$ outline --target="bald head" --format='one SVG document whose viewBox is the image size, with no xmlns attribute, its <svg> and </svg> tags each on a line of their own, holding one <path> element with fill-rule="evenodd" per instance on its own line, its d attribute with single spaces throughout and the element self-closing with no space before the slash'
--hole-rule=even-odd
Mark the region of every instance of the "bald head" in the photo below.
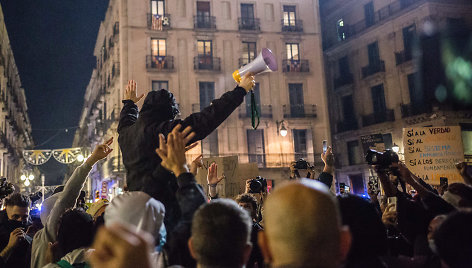
<svg viewBox="0 0 472 268">
<path fill-rule="evenodd" d="M 342 257 L 342 235 L 339 212 L 335 197 L 331 195 L 328 188 L 323 184 L 313 180 L 304 180 L 292 181 L 278 188 L 269 197 L 265 203 L 264 219 L 265 223 L 265 232 L 262 239 L 265 247 L 269 252 L 265 252 L 265 257 L 271 259 L 272 265 L 276 266 L 283 265 L 304 265 L 308 264 L 318 267 L 334 267 Z"/>
</svg>

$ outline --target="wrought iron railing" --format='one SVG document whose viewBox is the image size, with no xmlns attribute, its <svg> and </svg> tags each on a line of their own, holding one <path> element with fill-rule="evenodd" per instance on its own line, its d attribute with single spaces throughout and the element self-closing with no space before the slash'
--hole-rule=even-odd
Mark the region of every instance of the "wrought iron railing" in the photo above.
<svg viewBox="0 0 472 268">
<path fill-rule="evenodd" d="M 238 20 L 239 30 L 252 31 L 260 31 L 260 20 L 257 18 L 251 18 L 239 17 Z"/>
<path fill-rule="evenodd" d="M 307 104 L 299 104 L 297 105 L 283 105 L 283 108 L 284 118 L 312 118 L 316 117 L 316 107 L 315 105 Z"/>
<path fill-rule="evenodd" d="M 282 19 L 281 22 L 282 28 L 282 32 L 303 32 L 303 25 L 302 20 L 286 20 Z"/>
<path fill-rule="evenodd" d="M 194 57 L 194 69 L 197 70 L 202 70 L 219 71 L 221 70 L 220 63 L 220 58 L 208 56 L 198 56 Z"/>
<path fill-rule="evenodd" d="M 286 59 L 282 61 L 282 68 L 283 72 L 308 72 L 310 71 L 309 66 L 309 61 L 307 60 L 292 60 Z"/>
<path fill-rule="evenodd" d="M 362 116 L 363 125 L 364 127 L 385 122 L 395 121 L 394 110 L 390 109 L 387 109 L 383 111 L 375 111 L 374 113 L 367 115 Z"/>
<path fill-rule="evenodd" d="M 272 106 L 270 105 L 257 105 L 257 109 L 261 118 L 272 118 Z M 239 117 L 242 118 L 247 118 L 251 117 L 251 106 L 249 105 L 244 105 L 246 106 L 242 106 L 239 110 Z"/>
<path fill-rule="evenodd" d="M 343 86 L 348 85 L 353 83 L 353 77 L 352 73 L 346 73 L 348 74 L 343 74 L 338 77 L 334 79 L 334 89 L 339 88 Z"/>
<path fill-rule="evenodd" d="M 196 15 L 198 16 L 194 16 L 194 28 L 197 29 L 207 29 L 212 30 L 216 29 L 216 18 L 213 16 L 202 16 Z"/>
<path fill-rule="evenodd" d="M 362 74 L 363 78 L 365 78 L 374 74 L 381 72 L 385 72 L 385 62 L 382 60 L 378 60 L 377 62 L 369 63 L 370 64 L 362 68 Z"/>
<path fill-rule="evenodd" d="M 147 16 L 147 25 L 149 30 L 158 31 L 162 31 L 167 30 L 171 28 L 171 15 L 169 14 L 164 14 L 164 16 L 148 13 Z"/>
<path fill-rule="evenodd" d="M 146 66 L 148 69 L 163 70 L 173 70 L 174 68 L 174 57 L 172 56 L 161 56 L 147 55 L 146 60 Z"/>
</svg>

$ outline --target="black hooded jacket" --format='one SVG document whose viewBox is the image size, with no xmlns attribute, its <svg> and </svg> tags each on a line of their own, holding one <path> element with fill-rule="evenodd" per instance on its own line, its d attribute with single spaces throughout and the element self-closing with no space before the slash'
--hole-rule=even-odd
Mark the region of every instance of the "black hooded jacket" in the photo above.
<svg viewBox="0 0 472 268">
<path fill-rule="evenodd" d="M 213 100 L 211 104 L 200 112 L 192 114 L 183 120 L 174 119 L 178 112 L 174 97 L 168 90 L 162 90 L 149 92 L 145 99 L 138 117 L 138 107 L 130 100 L 123 101 L 124 105 L 120 115 L 120 120 L 118 128 L 118 141 L 123 157 L 123 162 L 127 170 L 127 185 L 130 191 L 143 191 L 164 204 L 166 208 L 166 217 L 165 222 L 168 228 L 172 228 L 180 216 L 178 205 L 175 194 L 178 188 L 177 183 L 173 180 L 168 180 L 169 176 L 162 176 L 160 164 L 161 160 L 155 152 L 159 145 L 158 136 L 161 132 L 166 137 L 178 123 L 182 125 L 182 129 L 190 125 L 196 134 L 192 142 L 204 139 L 210 134 L 243 102 L 246 90 L 238 86 L 233 90 L 225 93 L 219 99 Z"/>
</svg>

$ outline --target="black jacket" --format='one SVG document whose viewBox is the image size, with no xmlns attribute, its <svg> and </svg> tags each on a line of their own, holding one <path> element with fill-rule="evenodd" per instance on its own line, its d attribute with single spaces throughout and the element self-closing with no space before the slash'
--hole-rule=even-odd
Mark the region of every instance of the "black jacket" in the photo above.
<svg viewBox="0 0 472 268">
<path fill-rule="evenodd" d="M 219 99 L 213 100 L 212 104 L 198 113 L 192 114 L 183 120 L 174 120 L 176 108 L 174 104 L 175 100 L 170 92 L 163 90 L 148 93 L 138 117 L 138 107 L 130 100 L 123 101 L 124 105 L 120 115 L 120 120 L 118 128 L 118 141 L 123 157 L 123 163 L 127 170 L 127 185 L 130 191 L 143 191 L 164 204 L 166 209 L 165 222 L 168 228 L 173 228 L 179 216 L 179 210 L 175 195 L 177 188 L 176 181 L 166 179 L 165 176 L 159 176 L 162 172 L 159 165 L 161 160 L 154 151 L 159 145 L 157 136 L 161 133 L 165 136 L 178 124 L 182 124 L 182 129 L 191 125 L 196 135 L 192 142 L 203 139 L 211 133 L 243 102 L 246 90 L 237 86 L 235 89 L 224 94 Z"/>
<path fill-rule="evenodd" d="M 0 259 L 0 267 L 9 267 L 28 268 L 30 267 L 31 251 L 31 237 L 24 240 L 19 242 L 18 246 L 14 248 L 12 253 L 7 260 Z M 8 245 L 10 234 L 12 231 L 21 226 L 16 224 L 12 225 L 8 220 L 6 210 L 0 211 L 0 252 Z M 27 225 L 22 225 L 26 232 Z"/>
</svg>

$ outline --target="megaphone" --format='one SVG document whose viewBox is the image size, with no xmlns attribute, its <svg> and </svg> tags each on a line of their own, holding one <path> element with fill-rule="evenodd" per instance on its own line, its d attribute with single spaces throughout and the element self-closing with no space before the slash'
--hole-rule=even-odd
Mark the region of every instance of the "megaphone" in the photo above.
<svg viewBox="0 0 472 268">
<path fill-rule="evenodd" d="M 277 71 L 278 67 L 276 59 L 271 50 L 267 48 L 263 48 L 260 54 L 253 61 L 237 70 L 233 74 L 233 79 L 238 83 L 240 83 L 241 77 L 247 73 L 251 73 L 255 75 L 261 73 L 268 72 Z"/>
</svg>

